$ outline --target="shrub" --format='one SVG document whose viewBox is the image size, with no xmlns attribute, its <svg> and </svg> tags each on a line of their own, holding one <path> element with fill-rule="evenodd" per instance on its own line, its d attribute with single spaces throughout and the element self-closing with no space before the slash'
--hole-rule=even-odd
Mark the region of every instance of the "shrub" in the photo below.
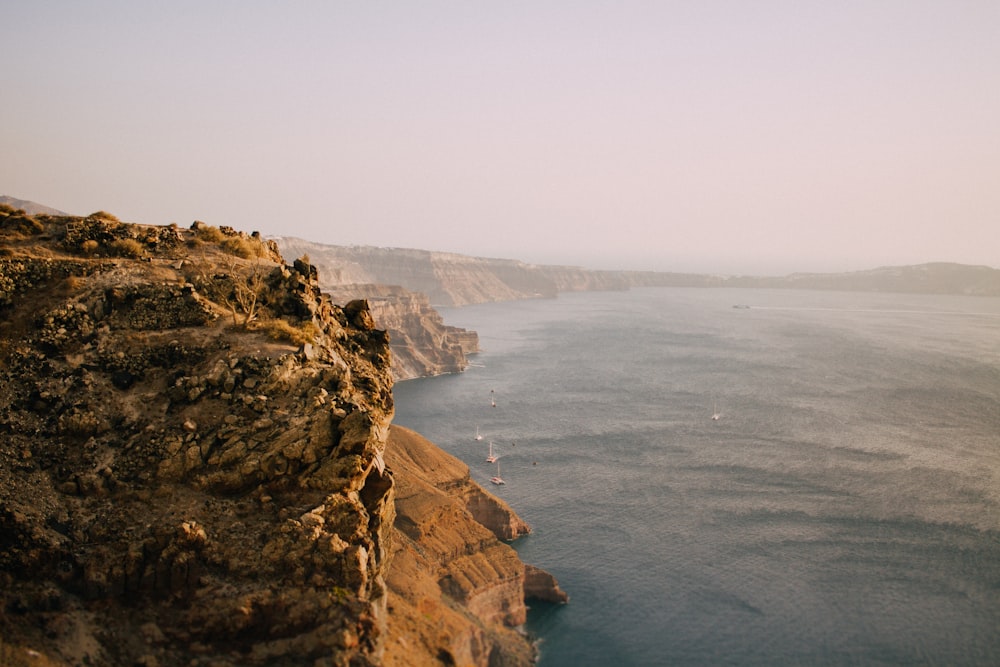
<svg viewBox="0 0 1000 667">
<path fill-rule="evenodd" d="M 117 239 L 110 244 L 110 249 L 113 254 L 122 257 L 137 259 L 143 257 L 145 253 L 144 246 L 134 239 L 126 238 L 128 239 Z"/>
<path fill-rule="evenodd" d="M 99 219 L 111 222 L 121 222 L 115 215 L 102 210 L 92 213 L 87 217 Z"/>
<path fill-rule="evenodd" d="M 272 339 L 278 341 L 286 341 L 294 344 L 301 345 L 314 342 L 319 330 L 313 322 L 309 321 L 295 326 L 283 319 L 277 318 L 268 320 L 262 323 L 261 327 L 268 335 Z"/>
<path fill-rule="evenodd" d="M 252 259 L 266 256 L 266 253 L 260 241 L 256 239 L 251 239 L 241 236 L 233 236 L 225 238 L 221 245 L 224 250 L 233 255 L 246 259 Z"/>
<path fill-rule="evenodd" d="M 39 234 L 45 230 L 44 225 L 28 214 L 22 209 L 14 210 L 11 206 L 4 205 L 5 209 L 0 211 L 0 227 L 31 235 Z"/>
<path fill-rule="evenodd" d="M 89 239 L 84 241 L 81 245 L 81 250 L 84 254 L 89 256 L 94 254 L 99 247 L 99 243 L 93 239 Z"/>
<path fill-rule="evenodd" d="M 213 243 L 219 243 L 223 241 L 225 237 L 221 231 L 216 227 L 201 223 L 196 228 L 196 238 L 204 242 Z"/>
</svg>

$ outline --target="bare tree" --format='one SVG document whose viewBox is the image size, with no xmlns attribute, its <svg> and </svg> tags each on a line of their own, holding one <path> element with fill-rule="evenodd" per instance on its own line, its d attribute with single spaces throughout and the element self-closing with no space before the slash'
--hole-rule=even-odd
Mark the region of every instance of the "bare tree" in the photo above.
<svg viewBox="0 0 1000 667">
<path fill-rule="evenodd" d="M 252 261 L 245 263 L 235 256 L 225 254 L 225 273 L 208 273 L 216 264 L 203 255 L 198 272 L 200 287 L 208 297 L 228 308 L 232 315 L 234 326 L 241 326 L 247 329 L 258 317 L 263 295 L 266 289 L 267 268 L 260 257 L 255 257 Z"/>
</svg>

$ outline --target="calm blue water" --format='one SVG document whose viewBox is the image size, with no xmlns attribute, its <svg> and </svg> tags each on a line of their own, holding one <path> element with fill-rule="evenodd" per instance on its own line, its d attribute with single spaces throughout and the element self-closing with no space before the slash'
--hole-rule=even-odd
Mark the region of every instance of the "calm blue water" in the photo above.
<svg viewBox="0 0 1000 667">
<path fill-rule="evenodd" d="M 466 373 L 399 383 L 395 389 L 397 423 L 413 428 L 468 463 L 475 479 L 505 499 L 535 530 L 514 544 L 524 560 L 553 572 L 572 599 L 567 606 L 533 605 L 527 629 L 540 638 L 541 665 L 1000 665 L 1000 299 L 789 291 L 668 289 L 562 295 L 558 299 L 484 305 L 444 310 L 446 322 L 478 330 L 483 350 Z M 484 462 L 489 439 L 501 454 L 502 488 L 488 483 L 496 468 Z M 473 441 L 477 425 L 486 439 Z"/>
</svg>

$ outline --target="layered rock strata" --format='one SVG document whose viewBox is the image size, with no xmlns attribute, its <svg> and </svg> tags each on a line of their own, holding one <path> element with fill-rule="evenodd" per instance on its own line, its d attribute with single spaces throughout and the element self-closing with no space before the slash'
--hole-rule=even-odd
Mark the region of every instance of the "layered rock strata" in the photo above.
<svg viewBox="0 0 1000 667">
<path fill-rule="evenodd" d="M 343 284 L 368 283 L 398 285 L 427 295 L 431 304 L 438 306 L 457 306 L 477 303 L 557 296 L 557 285 L 551 278 L 539 272 L 535 266 L 514 260 L 471 257 L 457 254 L 408 249 L 361 246 L 331 246 L 285 237 L 277 240 L 283 251 L 290 256 L 306 254 L 324 276 L 324 289 Z"/>
<path fill-rule="evenodd" d="M 393 563 L 388 576 L 390 619 L 384 664 L 389 666 L 453 664 L 491 666 L 530 665 L 534 659 L 533 648 L 516 628 L 526 620 L 526 597 L 564 603 L 568 599 L 550 574 L 521 562 L 513 549 L 504 542 L 525 534 L 531 529 L 505 504 L 470 480 L 468 467 L 417 434 L 399 426 L 391 426 L 386 461 L 398 481 Z"/>
<path fill-rule="evenodd" d="M 464 371 L 468 365 L 468 355 L 479 351 L 478 334 L 474 331 L 445 324 L 440 314 L 431 305 L 426 295 L 396 286 L 372 284 L 327 286 L 322 289 L 336 301 L 341 302 L 361 298 L 367 301 L 377 326 L 388 331 L 392 356 L 393 377 L 396 381 Z"/>
<path fill-rule="evenodd" d="M 514 260 L 483 258 L 409 249 L 362 246 L 333 246 L 283 237 L 279 242 L 282 248 L 294 248 L 297 253 L 306 252 L 321 266 L 331 284 L 354 282 L 392 283 L 428 294 L 433 304 L 446 306 L 554 296 L 558 293 L 593 290 L 619 290 L 637 287 L 713 287 L 823 290 L 1000 296 L 1000 270 L 992 267 L 939 262 L 905 266 L 894 266 L 842 273 L 795 273 L 782 276 L 760 276 L 705 274 L 654 271 L 594 270 L 573 266 L 527 264 Z"/>
<path fill-rule="evenodd" d="M 598 290 L 621 290 L 643 286 L 720 286 L 724 280 L 717 276 L 678 273 L 592 270 L 574 266 L 536 265 L 515 260 L 477 257 L 421 250 L 364 246 L 331 246 L 283 236 L 276 241 L 287 256 L 309 255 L 310 262 L 320 267 L 324 291 L 339 285 L 358 283 L 392 284 L 426 294 L 433 305 L 452 306 L 536 298 L 551 298 L 562 292 Z"/>
</svg>

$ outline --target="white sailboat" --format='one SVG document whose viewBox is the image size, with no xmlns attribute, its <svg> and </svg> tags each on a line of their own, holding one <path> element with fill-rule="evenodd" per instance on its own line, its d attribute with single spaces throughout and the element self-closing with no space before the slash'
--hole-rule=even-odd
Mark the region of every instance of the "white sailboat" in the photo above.
<svg viewBox="0 0 1000 667">
<path fill-rule="evenodd" d="M 491 389 L 491 407 L 496 407 L 495 394 L 494 390 Z"/>
<path fill-rule="evenodd" d="M 497 485 L 502 485 L 506 483 L 500 476 L 500 465 L 497 459 L 497 474 L 490 479 L 491 482 Z"/>
<path fill-rule="evenodd" d="M 714 400 L 713 402 L 713 413 L 711 419 L 714 421 L 718 421 L 721 417 L 721 413 L 718 411 L 716 402 Z"/>
<path fill-rule="evenodd" d="M 480 434 L 478 425 L 477 424 L 476 430 L 476 434 L 473 440 L 480 441 L 483 439 L 483 436 Z"/>
<path fill-rule="evenodd" d="M 489 453 L 485 461 L 492 463 L 497 461 L 498 457 L 494 454 L 493 449 L 493 444 L 491 440 L 489 443 Z"/>
</svg>

